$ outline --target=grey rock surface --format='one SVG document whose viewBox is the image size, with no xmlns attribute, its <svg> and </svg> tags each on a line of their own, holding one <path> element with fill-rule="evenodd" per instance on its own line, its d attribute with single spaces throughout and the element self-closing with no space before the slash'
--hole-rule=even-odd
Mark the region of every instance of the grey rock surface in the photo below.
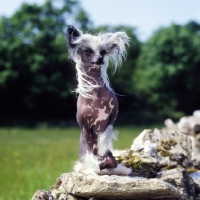
<svg viewBox="0 0 200 200">
<path fill-rule="evenodd" d="M 138 152 L 141 154 L 155 158 L 160 164 L 162 166 L 166 168 L 188 167 L 192 162 L 191 158 L 192 148 L 192 143 L 190 139 L 187 135 L 181 133 L 173 130 L 165 131 L 155 129 L 154 131 L 150 130 L 144 130 L 133 142 L 132 147 L 131 145 L 131 150 Z"/>
<path fill-rule="evenodd" d="M 102 176 L 90 174 L 87 175 L 79 173 L 71 172 L 73 173 L 66 173 L 61 175 L 60 179 L 62 183 L 60 186 L 64 191 L 77 197 L 88 198 L 96 197 L 94 198 L 113 199 L 117 200 L 120 199 L 162 199 L 166 198 L 171 199 L 179 197 L 179 192 L 175 187 L 168 183 L 164 181 L 156 179 L 146 179 L 137 177 L 119 176 L 113 175 L 111 176 L 105 175 Z"/>
<path fill-rule="evenodd" d="M 180 120 L 176 123 L 175 123 L 170 119 L 166 119 L 164 123 L 165 125 L 164 130 L 175 130 L 189 136 L 192 141 L 192 162 L 194 167 L 198 169 L 200 169 L 200 129 L 200 110 L 197 110 L 193 112 L 193 115 L 189 116 L 185 116 L 180 118 Z"/>
<path fill-rule="evenodd" d="M 52 196 L 50 192 L 42 190 L 37 190 L 34 194 L 31 200 L 55 200 L 53 196 Z"/>
<path fill-rule="evenodd" d="M 127 167 L 131 167 L 132 171 L 132 176 L 140 176 L 148 178 L 151 178 L 156 176 L 157 172 L 160 168 L 161 167 L 159 162 L 154 158 L 143 154 L 139 152 L 135 152 L 135 151 L 128 149 L 130 150 L 115 150 L 113 151 L 113 155 L 116 159 L 118 163 L 121 163 Z"/>
<path fill-rule="evenodd" d="M 195 200 L 196 198 L 195 190 L 194 186 L 194 182 L 192 178 L 190 177 L 188 172 L 185 170 L 175 169 L 171 169 L 173 170 L 169 170 L 162 172 L 158 173 L 157 178 L 158 178 L 167 182 L 175 186 L 179 191 L 180 195 L 180 199 L 183 200 Z"/>
<path fill-rule="evenodd" d="M 200 133 L 200 110 L 197 110 L 193 112 L 193 115 L 189 116 L 185 116 L 181 117 L 177 123 L 175 123 L 170 119 L 166 119 L 164 123 L 167 130 L 174 130 L 179 131 L 185 134 L 194 135 L 198 135 L 196 134 Z"/>
<path fill-rule="evenodd" d="M 85 200 L 85 198 L 82 198 L 76 197 L 70 194 L 64 193 L 60 194 L 60 195 L 58 199 L 59 200 Z"/>
<path fill-rule="evenodd" d="M 194 186 L 196 195 L 196 199 L 199 200 L 200 200 L 200 171 L 196 171 L 198 172 L 194 172 L 190 174 L 190 176 L 193 180 L 194 182 Z"/>
</svg>

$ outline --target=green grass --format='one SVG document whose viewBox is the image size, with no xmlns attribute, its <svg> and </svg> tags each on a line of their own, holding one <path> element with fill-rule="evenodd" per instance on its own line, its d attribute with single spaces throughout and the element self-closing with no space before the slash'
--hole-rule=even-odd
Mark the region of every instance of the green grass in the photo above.
<svg viewBox="0 0 200 200">
<path fill-rule="evenodd" d="M 37 189 L 49 190 L 61 173 L 73 171 L 72 170 L 74 163 L 78 158 L 78 154 L 80 130 L 77 128 L 38 128 L 34 129 L 12 128 L 0 128 L 0 196 L 0 200 L 29 200 Z M 130 147 L 134 138 L 145 128 L 139 127 L 120 127 L 115 129 L 119 131 L 118 140 L 114 143 L 114 147 L 121 149 Z"/>
</svg>

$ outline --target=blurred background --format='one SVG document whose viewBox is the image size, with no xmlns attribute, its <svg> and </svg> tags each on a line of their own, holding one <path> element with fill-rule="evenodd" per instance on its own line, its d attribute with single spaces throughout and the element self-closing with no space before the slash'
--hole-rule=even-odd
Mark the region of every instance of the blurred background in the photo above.
<svg viewBox="0 0 200 200">
<path fill-rule="evenodd" d="M 116 124 L 119 135 L 118 142 L 114 143 L 115 148 L 129 148 L 134 138 L 145 128 L 162 128 L 165 118 L 171 118 L 175 121 L 184 115 L 191 115 L 194 110 L 200 109 L 200 0 L 178 0 L 174 1 L 164 0 L 131 0 L 103 0 L 99 1 L 83 0 L 1 0 L 0 9 L 0 152 L 0 200 L 26 200 L 31 198 L 37 189 L 43 189 L 48 190 L 61 173 L 71 171 L 74 163 L 78 158 L 78 151 L 80 131 L 76 123 L 76 106 L 77 96 L 72 91 L 77 87 L 75 64 L 68 59 L 65 32 L 68 24 L 73 24 L 84 32 L 96 34 L 102 31 L 106 32 L 125 31 L 131 38 L 131 44 L 127 50 L 128 56 L 121 69 L 112 76 L 112 65 L 108 71 L 112 86 L 118 95 L 119 107 L 119 113 Z"/>
<path fill-rule="evenodd" d="M 109 72 L 112 86 L 118 95 L 120 110 L 116 124 L 146 124 L 162 122 L 167 116 L 176 119 L 184 114 L 191 114 L 195 110 L 200 108 L 200 83 L 199 79 L 200 69 L 200 13 L 199 8 L 200 4 L 199 0 L 189 1 L 184 1 L 179 0 L 172 2 L 165 0 L 161 2 L 154 0 L 144 1 L 124 1 L 104 0 L 100 1 L 84 0 L 80 1 L 70 0 L 28 0 L 23 4 L 24 0 L 2 1 L 0 11 L 0 121 L 1 125 L 11 125 L 15 124 L 26 125 L 33 125 L 39 122 L 45 122 L 49 124 L 70 123 L 75 122 L 76 104 L 76 95 L 72 92 L 77 85 L 74 63 L 68 59 L 65 34 L 66 24 L 73 24 L 85 32 L 89 31 L 93 34 L 103 31 L 125 31 L 132 39 L 128 52 L 127 60 L 123 63 L 123 67 L 113 75 Z"/>
</svg>

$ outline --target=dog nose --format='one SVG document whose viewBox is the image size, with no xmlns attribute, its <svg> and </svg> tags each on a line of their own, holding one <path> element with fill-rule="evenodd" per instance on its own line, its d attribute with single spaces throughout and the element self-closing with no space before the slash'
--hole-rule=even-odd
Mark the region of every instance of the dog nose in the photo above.
<svg viewBox="0 0 200 200">
<path fill-rule="evenodd" d="M 104 64 L 103 57 L 102 56 L 98 56 L 95 60 L 94 62 L 90 62 L 93 64 L 100 65 Z"/>
<path fill-rule="evenodd" d="M 101 58 L 98 58 L 97 62 L 99 63 L 103 63 L 103 57 L 99 57 Z"/>
</svg>

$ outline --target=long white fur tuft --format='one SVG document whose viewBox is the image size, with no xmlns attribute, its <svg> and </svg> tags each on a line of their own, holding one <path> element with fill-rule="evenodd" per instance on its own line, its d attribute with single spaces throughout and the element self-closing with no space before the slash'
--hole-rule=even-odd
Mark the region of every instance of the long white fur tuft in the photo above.
<svg viewBox="0 0 200 200">
<path fill-rule="evenodd" d="M 99 156 L 104 156 L 105 154 L 108 150 L 112 151 L 113 147 L 113 140 L 117 140 L 117 134 L 118 134 L 117 132 L 113 130 L 113 126 L 111 125 L 109 125 L 103 133 L 98 134 L 98 139 L 97 143 L 98 153 Z"/>
<path fill-rule="evenodd" d="M 111 175 L 130 175 L 132 173 L 132 169 L 130 168 L 128 168 L 122 164 L 118 164 L 116 168 L 107 168 L 101 171 L 104 173 Z"/>
<path fill-rule="evenodd" d="M 84 71 L 81 66 L 81 64 L 76 64 L 77 75 L 78 85 L 75 91 L 76 93 L 80 94 L 85 98 L 93 99 L 95 97 L 90 93 L 96 88 L 98 88 L 102 86 L 100 85 L 99 85 L 95 79 L 89 76 L 85 73 L 84 72 Z M 92 81 L 89 81 L 90 80 Z"/>
<path fill-rule="evenodd" d="M 78 85 L 76 89 L 75 90 L 76 93 L 80 94 L 85 98 L 93 99 L 95 98 L 93 94 L 92 96 L 92 91 L 97 88 L 99 88 L 103 86 L 105 84 L 107 88 L 109 88 L 111 91 L 112 89 L 110 85 L 109 78 L 107 74 L 107 69 L 106 65 L 102 65 L 101 68 L 101 76 L 102 80 L 103 80 L 101 84 L 100 84 L 93 78 L 87 75 L 82 68 L 81 64 L 79 63 L 80 64 L 76 64 L 77 75 Z"/>
<path fill-rule="evenodd" d="M 99 166 L 100 162 L 98 160 L 97 156 L 96 156 L 92 153 L 88 153 L 80 160 L 76 162 L 73 168 L 75 172 L 79 172 L 89 174 L 98 174 L 100 172 L 100 168 Z"/>
<path fill-rule="evenodd" d="M 128 46 L 130 42 L 130 38 L 128 36 L 125 32 L 117 32 L 115 33 L 109 33 L 99 34 L 101 38 L 102 42 L 101 42 L 103 47 L 104 45 L 107 52 L 108 52 L 106 66 L 107 64 L 107 68 L 110 60 L 114 65 L 116 67 L 114 68 L 114 72 L 116 71 L 117 67 L 120 67 L 123 60 L 124 59 L 126 59 L 127 53 L 126 49 L 126 45 Z"/>
</svg>

